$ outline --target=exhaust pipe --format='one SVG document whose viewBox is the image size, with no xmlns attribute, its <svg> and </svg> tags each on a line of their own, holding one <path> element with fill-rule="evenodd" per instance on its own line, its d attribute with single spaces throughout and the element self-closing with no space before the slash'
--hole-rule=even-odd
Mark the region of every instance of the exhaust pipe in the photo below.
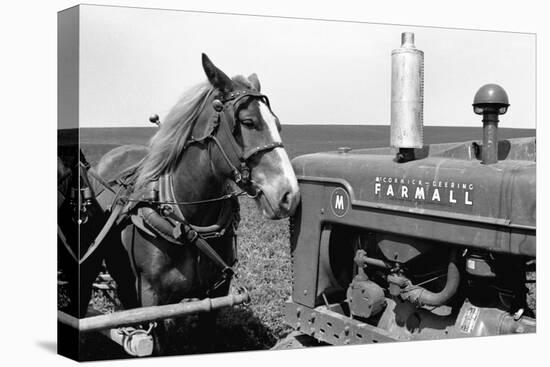
<svg viewBox="0 0 550 367">
<path fill-rule="evenodd" d="M 424 73 L 424 53 L 414 46 L 414 32 L 405 32 L 401 34 L 402 40 L 401 47 L 392 51 L 391 101 L 391 117 L 390 146 L 399 149 L 395 160 L 399 162 L 405 162 L 414 159 L 414 148 L 423 148 L 423 115 Z"/>
</svg>

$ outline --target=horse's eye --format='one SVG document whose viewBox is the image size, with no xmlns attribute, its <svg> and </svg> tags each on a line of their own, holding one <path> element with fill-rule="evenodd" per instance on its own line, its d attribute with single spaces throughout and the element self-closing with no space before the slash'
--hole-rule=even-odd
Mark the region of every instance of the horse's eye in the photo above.
<svg viewBox="0 0 550 367">
<path fill-rule="evenodd" d="M 243 119 L 245 120 L 241 120 L 241 123 L 246 126 L 253 127 L 254 125 L 254 121 L 251 119 Z"/>
</svg>

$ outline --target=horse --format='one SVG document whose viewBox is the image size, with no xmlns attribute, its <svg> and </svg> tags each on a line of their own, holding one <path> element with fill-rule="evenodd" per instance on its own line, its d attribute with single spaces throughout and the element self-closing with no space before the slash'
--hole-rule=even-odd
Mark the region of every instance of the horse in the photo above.
<svg viewBox="0 0 550 367">
<path fill-rule="evenodd" d="M 280 136 L 281 124 L 272 109 L 268 98 L 260 92 L 261 88 L 257 75 L 229 77 L 210 60 L 207 55 L 202 54 L 202 64 L 207 80 L 187 91 L 167 115 L 150 141 L 148 151 L 135 166 L 127 213 L 142 213 L 118 224 L 115 232 L 120 234 L 117 244 L 109 243 L 109 248 L 123 247 L 127 253 L 125 257 L 115 256 L 124 268 L 131 266 L 134 272 L 114 281 L 134 286 L 137 301 L 122 302 L 126 307 L 164 305 L 189 299 L 228 295 L 232 268 L 236 254 L 235 230 L 239 219 L 239 209 L 236 191 L 241 190 L 254 199 L 261 214 L 268 219 L 283 219 L 293 214 L 300 200 L 297 180 Z M 112 178 L 130 164 L 126 157 L 133 149 L 121 147 L 114 153 L 110 152 L 100 159 L 94 170 L 101 176 Z M 169 222 L 179 228 L 180 224 L 186 228 L 183 232 L 192 233 L 206 240 L 210 250 L 190 245 L 189 236 L 175 241 L 175 237 L 158 227 L 166 226 L 166 222 L 148 227 L 143 225 L 143 218 Z M 159 185 L 165 189 L 160 201 L 146 196 L 158 189 Z M 128 287 L 118 285 L 119 293 Z M 212 326 L 215 314 L 208 318 Z"/>
</svg>

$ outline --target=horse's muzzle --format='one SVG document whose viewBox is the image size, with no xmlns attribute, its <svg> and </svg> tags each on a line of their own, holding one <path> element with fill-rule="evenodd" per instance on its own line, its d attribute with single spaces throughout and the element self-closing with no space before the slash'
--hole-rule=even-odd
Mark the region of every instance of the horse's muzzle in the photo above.
<svg viewBox="0 0 550 367">
<path fill-rule="evenodd" d="M 300 194 L 298 190 L 285 190 L 281 195 L 271 195 L 267 190 L 263 189 L 257 199 L 259 205 L 263 215 L 268 219 L 283 219 L 293 215 L 300 201 Z M 279 197 L 276 199 L 273 197 Z"/>
<path fill-rule="evenodd" d="M 293 215 L 299 202 L 300 198 L 300 191 L 291 191 L 289 190 L 284 193 L 279 201 L 279 209 L 284 218 Z"/>
</svg>

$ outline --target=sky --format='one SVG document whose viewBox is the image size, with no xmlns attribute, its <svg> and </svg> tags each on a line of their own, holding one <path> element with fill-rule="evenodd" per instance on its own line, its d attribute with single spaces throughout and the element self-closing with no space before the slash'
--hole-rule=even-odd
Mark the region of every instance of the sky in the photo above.
<svg viewBox="0 0 550 367">
<path fill-rule="evenodd" d="M 471 104 L 475 93 L 482 84 L 495 83 L 502 85 L 508 93 L 511 105 L 506 115 L 501 117 L 500 127 L 535 128 L 536 39 L 533 34 L 482 31 L 265 17 L 84 5 L 80 11 L 79 119 L 81 127 L 151 126 L 147 118 L 153 113 L 159 114 L 162 120 L 186 89 L 206 79 L 201 65 L 201 53 L 205 52 L 217 66 L 229 75 L 258 73 L 263 92 L 269 97 L 273 109 L 283 124 L 347 124 L 386 125 L 390 122 L 391 51 L 400 46 L 401 31 L 415 32 L 415 45 L 425 53 L 424 110 L 424 125 L 429 126 L 480 126 L 480 116 L 473 114 Z"/>
</svg>

